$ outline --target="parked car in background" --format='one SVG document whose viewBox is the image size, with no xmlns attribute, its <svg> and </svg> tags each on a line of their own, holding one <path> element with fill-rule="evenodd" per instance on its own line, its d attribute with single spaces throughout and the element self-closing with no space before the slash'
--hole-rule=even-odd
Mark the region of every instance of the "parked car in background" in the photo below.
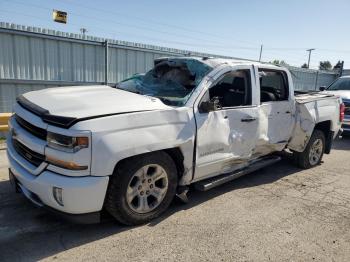
<svg viewBox="0 0 350 262">
<path fill-rule="evenodd" d="M 345 108 L 343 124 L 342 126 L 344 134 L 350 135 L 350 76 L 342 76 L 344 77 L 340 77 L 331 84 L 328 88 L 322 87 L 319 89 L 328 93 L 340 96 L 342 98 Z"/>
<path fill-rule="evenodd" d="M 157 59 L 153 69 L 144 75 L 136 75 L 119 83 L 116 87 L 104 86 L 84 86 L 52 88 L 27 93 L 18 97 L 9 125 L 11 130 L 7 140 L 11 179 L 16 188 L 35 204 L 44 207 L 76 220 L 95 221 L 103 208 L 123 224 L 133 225 L 148 222 L 165 211 L 176 194 L 183 198 L 191 184 L 199 190 L 205 191 L 280 160 L 275 153 L 288 148 L 294 153 L 296 163 L 303 168 L 310 168 L 320 164 L 324 153 L 330 154 L 332 142 L 340 130 L 344 108 L 339 97 L 331 94 L 294 92 L 292 77 L 288 69 L 272 65 L 236 60 L 186 57 Z"/>
</svg>

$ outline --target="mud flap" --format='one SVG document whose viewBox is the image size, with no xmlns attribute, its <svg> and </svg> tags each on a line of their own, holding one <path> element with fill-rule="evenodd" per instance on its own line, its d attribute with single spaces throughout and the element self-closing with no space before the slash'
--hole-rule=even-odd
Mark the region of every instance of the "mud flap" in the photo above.
<svg viewBox="0 0 350 262">
<path fill-rule="evenodd" d="M 330 131 L 330 133 L 329 131 L 327 135 L 326 133 L 325 149 L 324 153 L 327 154 L 329 154 L 331 150 L 333 142 L 334 132 L 335 131 Z"/>
</svg>

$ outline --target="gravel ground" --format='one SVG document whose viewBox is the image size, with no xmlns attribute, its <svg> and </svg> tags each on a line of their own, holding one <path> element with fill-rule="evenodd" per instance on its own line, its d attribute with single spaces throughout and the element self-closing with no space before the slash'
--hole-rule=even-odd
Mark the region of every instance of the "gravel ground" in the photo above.
<svg viewBox="0 0 350 262">
<path fill-rule="evenodd" d="M 279 163 L 207 192 L 190 192 L 190 203 L 185 205 L 175 201 L 164 216 L 146 225 L 137 227 L 124 227 L 108 219 L 100 224 L 94 225 L 74 225 L 60 220 L 33 206 L 19 194 L 13 194 L 7 176 L 7 163 L 5 151 L 0 149 L 0 261 L 34 261 L 39 260 L 100 261 L 258 261 L 350 261 L 350 139 L 344 139 L 335 143 L 332 153 L 324 157 L 324 164 L 312 169 L 302 170 L 295 167 L 287 160 L 283 160 Z"/>
</svg>

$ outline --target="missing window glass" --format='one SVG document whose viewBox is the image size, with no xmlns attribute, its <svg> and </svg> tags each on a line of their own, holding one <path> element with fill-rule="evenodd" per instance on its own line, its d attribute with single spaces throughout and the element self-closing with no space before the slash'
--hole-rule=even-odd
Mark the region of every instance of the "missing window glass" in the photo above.
<svg viewBox="0 0 350 262">
<path fill-rule="evenodd" d="M 288 85 L 287 76 L 285 72 L 276 70 L 263 69 L 259 68 L 260 93 L 260 97 L 261 103 L 265 102 L 276 101 L 281 101 L 288 100 L 289 96 L 289 89 Z"/>
<path fill-rule="evenodd" d="M 227 107 L 233 107 L 251 105 L 251 79 L 250 70 L 239 70 L 230 72 L 222 76 L 218 83 L 211 87 L 209 91 L 210 99 L 217 97 L 219 100 L 220 105 L 224 108 Z"/>
</svg>

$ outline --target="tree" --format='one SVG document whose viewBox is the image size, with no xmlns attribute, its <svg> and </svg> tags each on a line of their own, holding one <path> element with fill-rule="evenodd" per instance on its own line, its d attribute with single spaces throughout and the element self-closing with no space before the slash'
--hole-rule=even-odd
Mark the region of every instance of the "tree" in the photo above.
<svg viewBox="0 0 350 262">
<path fill-rule="evenodd" d="M 308 66 L 305 62 L 301 67 L 302 68 L 308 68 Z"/>
<path fill-rule="evenodd" d="M 287 63 L 283 60 L 276 60 L 276 59 L 272 61 L 269 62 L 275 65 L 287 66 L 289 64 Z"/>
<path fill-rule="evenodd" d="M 337 70 L 341 69 L 342 65 L 342 63 L 339 59 L 338 61 L 334 67 L 333 68 L 334 70 L 339 69 Z"/>
<path fill-rule="evenodd" d="M 330 62 L 328 61 L 320 61 L 319 65 L 319 69 L 322 70 L 331 70 L 332 68 L 332 66 Z"/>
</svg>

